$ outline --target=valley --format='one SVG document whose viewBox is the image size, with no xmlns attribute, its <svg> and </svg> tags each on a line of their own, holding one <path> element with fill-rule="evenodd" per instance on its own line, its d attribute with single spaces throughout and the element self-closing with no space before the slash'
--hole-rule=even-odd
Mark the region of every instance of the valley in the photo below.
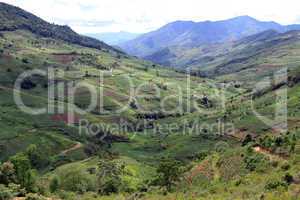
<svg viewBox="0 0 300 200">
<path fill-rule="evenodd" d="M 300 32 L 271 23 L 266 23 L 281 30 L 271 31 L 259 26 L 253 33 L 237 35 L 235 41 L 227 41 L 221 44 L 198 44 L 191 48 L 186 46 L 176 46 L 159 51 L 143 60 L 95 39 L 79 35 L 70 28 L 51 24 L 21 9 L 4 3 L 0 4 L 0 200 L 19 199 L 71 199 L 95 200 L 126 199 L 198 199 L 299 199 L 300 189 L 300 111 L 300 79 L 299 50 Z"/>
</svg>

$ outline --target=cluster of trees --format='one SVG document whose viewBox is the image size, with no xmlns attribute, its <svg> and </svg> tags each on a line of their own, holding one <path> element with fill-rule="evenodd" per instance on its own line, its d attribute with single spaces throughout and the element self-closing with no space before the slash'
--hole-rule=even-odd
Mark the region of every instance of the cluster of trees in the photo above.
<svg viewBox="0 0 300 200">
<path fill-rule="evenodd" d="M 261 146 L 269 150 L 273 153 L 274 153 L 286 156 L 295 151 L 295 150 L 297 139 L 296 135 L 292 134 L 285 134 L 287 135 L 274 136 L 270 136 L 268 135 L 262 138 L 260 138 L 259 143 Z"/>
<path fill-rule="evenodd" d="M 172 191 L 173 188 L 180 179 L 181 176 L 184 171 L 184 168 L 181 162 L 178 161 L 170 158 L 163 158 L 160 163 L 157 169 L 157 173 L 158 175 L 156 179 L 152 182 L 153 185 L 157 185 L 163 187 L 165 187 L 167 191 Z"/>
<path fill-rule="evenodd" d="M 163 188 L 167 191 L 171 191 L 179 180 L 183 172 L 183 168 L 181 163 L 173 159 L 162 159 L 158 167 L 157 172 L 157 177 L 150 181 L 150 180 L 147 181 L 138 188 L 133 189 L 129 186 L 127 181 L 124 178 L 124 176 L 129 175 L 125 165 L 122 163 L 115 162 L 114 160 L 104 159 L 99 161 L 97 169 L 90 170 L 89 173 L 74 169 L 68 172 L 60 177 L 56 176 L 52 178 L 49 188 L 51 193 L 59 193 L 62 191 L 66 191 L 73 192 L 81 194 L 88 192 L 93 192 L 99 195 L 107 195 L 125 192 L 125 193 L 142 192 L 147 191 L 149 187 L 153 186 Z M 91 176 L 91 173 L 95 175 L 96 176 Z"/>
<path fill-rule="evenodd" d="M 244 157 L 245 168 L 249 170 L 250 171 L 262 171 L 267 168 L 267 167 L 269 163 L 268 161 L 263 155 L 255 153 L 251 150 L 249 149 L 245 156 Z"/>
<path fill-rule="evenodd" d="M 0 169 L 0 199 L 9 199 L 10 197 L 22 195 L 32 192 L 35 193 L 40 191 L 42 189 L 36 184 L 37 176 L 37 170 L 42 168 L 48 164 L 47 159 L 40 153 L 35 145 L 30 145 L 25 152 L 16 154 L 15 156 L 11 157 L 8 161 L 1 164 Z"/>
<path fill-rule="evenodd" d="M 125 165 L 118 163 L 108 159 L 104 159 L 99 161 L 97 168 L 92 168 L 87 171 L 83 171 L 82 169 L 71 169 L 64 173 L 59 176 L 54 176 L 51 180 L 49 185 L 49 189 L 51 193 L 56 193 L 60 195 L 65 191 L 68 192 L 73 192 L 81 194 L 88 192 L 92 192 L 96 193 L 100 195 L 108 195 L 113 193 L 126 192 L 130 192 L 126 188 L 127 184 L 123 181 L 122 176 L 126 173 L 125 169 Z"/>
</svg>

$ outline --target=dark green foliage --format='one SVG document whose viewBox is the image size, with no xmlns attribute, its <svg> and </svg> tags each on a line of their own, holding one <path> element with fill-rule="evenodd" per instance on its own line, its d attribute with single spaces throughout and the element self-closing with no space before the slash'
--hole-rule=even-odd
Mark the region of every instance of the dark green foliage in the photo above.
<svg viewBox="0 0 300 200">
<path fill-rule="evenodd" d="M 294 179 L 292 175 L 288 173 L 283 177 L 283 179 L 289 186 L 291 183 L 293 183 Z"/>
<path fill-rule="evenodd" d="M 247 134 L 242 143 L 242 146 L 245 146 L 249 143 L 253 141 L 252 136 L 248 134 Z"/>
<path fill-rule="evenodd" d="M 182 165 L 179 161 L 169 158 L 165 158 L 161 160 L 159 165 L 157 169 L 158 176 L 156 180 L 155 179 L 155 184 L 157 184 L 161 186 L 166 187 L 167 191 L 171 191 L 173 186 L 180 180 L 180 177 L 182 173 L 181 167 Z"/>
<path fill-rule="evenodd" d="M 26 58 L 22 58 L 22 62 L 26 64 L 30 63 L 28 62 L 30 61 Z"/>
<path fill-rule="evenodd" d="M 27 156 L 21 153 L 19 153 L 11 158 L 10 160 L 13 164 L 15 168 L 16 172 L 17 179 L 20 184 L 24 187 L 30 182 L 32 181 L 28 180 L 26 179 L 32 177 L 27 173 L 30 173 L 31 167 L 30 161 Z"/>
<path fill-rule="evenodd" d="M 195 157 L 197 157 L 195 158 L 201 161 L 205 159 L 209 154 L 209 152 L 201 152 L 197 154 L 196 155 Z"/>
<path fill-rule="evenodd" d="M 74 169 L 67 172 L 61 177 L 61 181 L 60 188 L 66 191 L 68 191 L 77 192 L 82 194 L 89 191 L 94 191 L 94 188 L 95 186 L 93 182 L 89 177 L 87 173 L 85 173 L 80 170 L 78 170 Z M 52 183 L 53 185 L 51 186 L 53 186 L 57 183 Z M 53 189 L 56 187 L 52 188 Z"/>
<path fill-rule="evenodd" d="M 50 187 L 49 185 L 50 189 L 50 192 L 54 193 L 55 192 L 59 189 L 60 185 L 60 179 L 59 178 L 55 176 L 54 179 L 53 177 L 50 183 Z"/>
<path fill-rule="evenodd" d="M 122 182 L 121 175 L 124 174 L 124 170 L 125 166 L 123 165 L 118 164 L 110 160 L 101 160 L 98 165 L 99 167 L 99 171 L 97 175 L 98 183 L 98 191 L 100 194 L 104 194 L 106 195 L 114 193 L 118 193 L 120 191 L 123 184 Z"/>
<path fill-rule="evenodd" d="M 24 186 L 28 192 L 35 192 L 37 191 L 36 184 L 37 174 L 35 170 L 30 170 L 26 172 L 25 171 L 24 178 Z"/>
<path fill-rule="evenodd" d="M 288 162 L 284 162 L 281 167 L 281 169 L 285 171 L 289 170 L 291 166 L 290 165 Z"/>
<path fill-rule="evenodd" d="M 273 190 L 279 188 L 277 187 L 282 187 L 287 188 L 287 184 L 285 182 L 279 181 L 273 180 L 275 181 L 268 181 L 266 185 L 265 184 L 265 189 L 268 190 Z"/>
<path fill-rule="evenodd" d="M 266 166 L 267 162 L 266 158 L 263 155 L 254 153 L 252 154 L 247 154 L 244 159 L 246 169 L 248 169 L 250 171 L 254 171 L 258 169 L 262 169 Z"/>
<path fill-rule="evenodd" d="M 271 150 L 273 152 L 279 152 L 279 154 L 286 156 L 287 156 L 295 151 L 296 141 L 295 135 L 282 135 L 274 137 L 269 136 L 267 135 L 259 140 L 260 145 L 266 148 Z"/>
<path fill-rule="evenodd" d="M 30 145 L 26 150 L 26 154 L 28 157 L 33 168 L 37 169 L 41 169 L 46 167 L 47 165 L 48 167 L 49 162 L 46 156 L 39 151 L 38 150 L 36 146 L 37 145 Z"/>
<path fill-rule="evenodd" d="M 135 99 L 133 99 L 130 103 L 130 107 L 133 109 L 138 109 L 137 103 Z"/>
</svg>

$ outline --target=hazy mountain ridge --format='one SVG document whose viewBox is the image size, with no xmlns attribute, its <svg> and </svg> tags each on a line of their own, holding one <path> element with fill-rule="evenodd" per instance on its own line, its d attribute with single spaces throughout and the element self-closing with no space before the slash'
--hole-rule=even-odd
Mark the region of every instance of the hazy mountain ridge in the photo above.
<svg viewBox="0 0 300 200">
<path fill-rule="evenodd" d="M 148 56 L 164 48 L 173 46 L 188 47 L 192 48 L 193 47 L 206 44 L 222 43 L 224 42 L 235 41 L 248 36 L 271 29 L 280 32 L 284 32 L 296 29 L 300 29 L 300 25 L 294 25 L 284 26 L 274 22 L 262 22 L 248 16 L 242 16 L 234 18 L 220 21 L 206 21 L 202 22 L 182 21 L 178 21 L 170 23 L 155 31 L 143 35 L 133 40 L 121 45 L 124 50 L 130 54 L 142 57 Z"/>
</svg>

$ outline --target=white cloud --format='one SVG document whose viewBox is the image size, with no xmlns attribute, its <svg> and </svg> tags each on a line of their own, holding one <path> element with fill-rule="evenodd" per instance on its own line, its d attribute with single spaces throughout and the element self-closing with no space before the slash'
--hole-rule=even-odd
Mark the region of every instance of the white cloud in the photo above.
<svg viewBox="0 0 300 200">
<path fill-rule="evenodd" d="M 145 32 L 155 29 L 169 22 L 177 20 L 191 20 L 196 21 L 225 19 L 241 15 L 249 15 L 261 20 L 275 21 L 284 24 L 296 23 L 300 18 L 299 10 L 300 4 L 299 0 L 248 0 L 244 1 L 240 0 L 146 0 L 55 0 L 45 0 L 41 1 L 35 0 L 4 0 L 4 2 L 10 3 L 25 9 L 39 16 L 48 21 L 63 24 L 68 24 L 79 33 L 116 31 Z"/>
</svg>

